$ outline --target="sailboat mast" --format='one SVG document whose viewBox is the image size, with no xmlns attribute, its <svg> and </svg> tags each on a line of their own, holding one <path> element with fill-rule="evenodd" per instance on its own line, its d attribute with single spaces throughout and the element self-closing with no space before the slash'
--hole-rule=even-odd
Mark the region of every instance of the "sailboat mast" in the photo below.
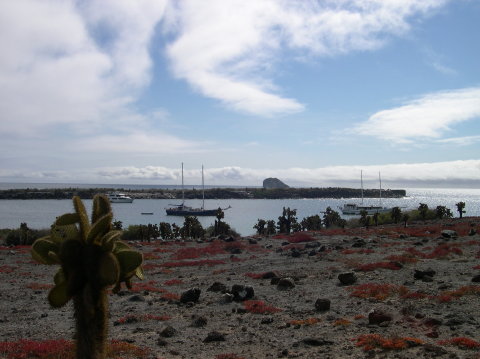
<svg viewBox="0 0 480 359">
<path fill-rule="evenodd" d="M 379 190 L 380 206 L 382 206 L 382 193 L 381 178 L 380 171 L 379 174 L 379 186 L 380 184 Z"/>
<path fill-rule="evenodd" d="M 182 178 L 182 205 L 183 205 L 185 201 L 184 196 L 184 177 L 183 162 L 182 163 L 182 168 L 181 172 Z"/>
<path fill-rule="evenodd" d="M 361 170 L 361 204 L 363 205 L 364 194 L 363 193 L 363 170 Z"/>
<path fill-rule="evenodd" d="M 204 203 L 205 199 L 204 190 L 204 169 L 202 164 L 202 209 L 204 209 Z"/>
</svg>

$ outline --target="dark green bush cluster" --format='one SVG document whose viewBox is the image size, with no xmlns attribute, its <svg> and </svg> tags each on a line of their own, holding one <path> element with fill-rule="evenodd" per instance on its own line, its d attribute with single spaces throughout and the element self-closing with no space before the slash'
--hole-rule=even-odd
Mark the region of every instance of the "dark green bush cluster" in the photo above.
<svg viewBox="0 0 480 359">
<path fill-rule="evenodd" d="M 21 223 L 20 227 L 16 229 L 4 229 L 0 230 L 0 242 L 7 246 L 26 245 L 30 245 L 37 239 L 41 237 L 45 236 L 49 233 L 49 229 L 45 229 L 37 230 L 28 228 L 27 223 Z"/>
</svg>

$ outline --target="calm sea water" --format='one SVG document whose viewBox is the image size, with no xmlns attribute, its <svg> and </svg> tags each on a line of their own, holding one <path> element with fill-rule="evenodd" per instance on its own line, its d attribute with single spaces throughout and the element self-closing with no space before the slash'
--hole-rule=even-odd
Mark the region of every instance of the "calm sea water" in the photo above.
<svg viewBox="0 0 480 359">
<path fill-rule="evenodd" d="M 303 199 L 281 200 L 205 200 L 205 208 L 232 207 L 225 212 L 225 220 L 242 235 L 250 235 L 255 232 L 253 227 L 259 218 L 276 220 L 281 214 L 283 206 L 297 209 L 297 217 L 301 219 L 307 216 L 319 214 L 329 206 L 336 210 L 346 202 L 360 203 L 360 199 Z M 18 228 L 21 222 L 26 222 L 31 229 L 47 228 L 52 224 L 56 217 L 64 213 L 73 211 L 72 200 L 0 200 L 0 228 Z M 382 205 L 389 207 L 397 206 L 407 209 L 417 208 L 419 203 L 426 203 L 431 208 L 441 205 L 447 206 L 457 215 L 455 204 L 460 201 L 466 202 L 466 216 L 480 216 L 480 189 L 407 189 L 407 197 L 399 199 L 382 199 Z M 182 225 L 183 217 L 166 216 L 165 208 L 178 202 L 170 200 L 145 199 L 143 200 L 135 200 L 130 204 L 112 204 L 115 219 L 123 222 L 124 227 L 133 224 L 144 224 L 166 222 Z M 199 217 L 200 221 L 205 228 L 214 222 L 215 217 Z M 196 208 L 201 206 L 201 200 L 191 200 L 186 203 Z M 379 199 L 365 199 L 364 204 L 379 205 Z M 91 208 L 91 201 L 86 200 L 85 204 L 87 209 Z M 152 212 L 154 215 L 142 215 L 141 212 Z"/>
</svg>

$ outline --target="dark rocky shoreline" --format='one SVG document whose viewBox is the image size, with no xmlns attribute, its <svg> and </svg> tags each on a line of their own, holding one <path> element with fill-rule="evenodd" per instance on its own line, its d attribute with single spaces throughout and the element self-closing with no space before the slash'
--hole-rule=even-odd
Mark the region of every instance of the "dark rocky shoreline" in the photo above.
<svg viewBox="0 0 480 359">
<path fill-rule="evenodd" d="M 320 188 L 275 188 L 277 189 L 251 188 L 248 187 L 243 189 L 235 188 L 215 188 L 205 189 L 205 199 L 300 199 L 305 198 L 309 199 L 322 198 L 361 198 L 361 189 L 332 187 Z M 139 190 L 104 188 L 67 188 L 45 189 L 29 188 L 27 189 L 18 189 L 0 190 L 0 199 L 4 200 L 23 199 L 70 199 L 75 195 L 83 199 L 92 199 L 95 194 L 113 192 L 117 191 L 125 193 L 136 199 L 182 199 L 182 191 L 178 189 L 149 189 Z M 381 192 L 382 198 L 401 198 L 406 196 L 406 190 L 400 189 L 393 190 L 387 189 Z M 194 188 L 192 189 L 185 189 L 184 194 L 186 199 L 202 199 L 202 190 Z M 366 198 L 379 198 L 379 189 L 363 189 L 363 196 Z"/>
</svg>

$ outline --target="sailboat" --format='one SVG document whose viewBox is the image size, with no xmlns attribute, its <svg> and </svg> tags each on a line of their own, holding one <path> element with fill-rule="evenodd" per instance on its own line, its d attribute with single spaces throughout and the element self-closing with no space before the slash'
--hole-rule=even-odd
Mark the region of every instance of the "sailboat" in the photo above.
<svg viewBox="0 0 480 359">
<path fill-rule="evenodd" d="M 343 205 L 340 209 L 344 215 L 360 215 L 362 211 L 366 211 L 368 215 L 379 213 L 383 213 L 391 211 L 391 208 L 383 207 L 382 204 L 382 197 L 381 178 L 380 171 L 379 174 L 379 180 L 380 186 L 379 190 L 380 206 L 372 206 L 374 205 L 367 206 L 363 205 L 363 198 L 364 200 L 363 191 L 363 171 L 361 171 L 361 203 L 360 205 L 353 203 L 347 203 Z"/>
<path fill-rule="evenodd" d="M 171 205 L 174 207 L 166 208 L 167 215 L 182 216 L 215 216 L 220 208 L 216 209 L 205 209 L 204 206 L 205 201 L 204 186 L 204 177 L 203 164 L 202 167 L 202 204 L 201 208 L 195 208 L 185 205 L 184 190 L 183 165 L 182 162 L 182 203 L 178 205 Z M 227 209 L 231 207 L 225 208 Z"/>
</svg>

